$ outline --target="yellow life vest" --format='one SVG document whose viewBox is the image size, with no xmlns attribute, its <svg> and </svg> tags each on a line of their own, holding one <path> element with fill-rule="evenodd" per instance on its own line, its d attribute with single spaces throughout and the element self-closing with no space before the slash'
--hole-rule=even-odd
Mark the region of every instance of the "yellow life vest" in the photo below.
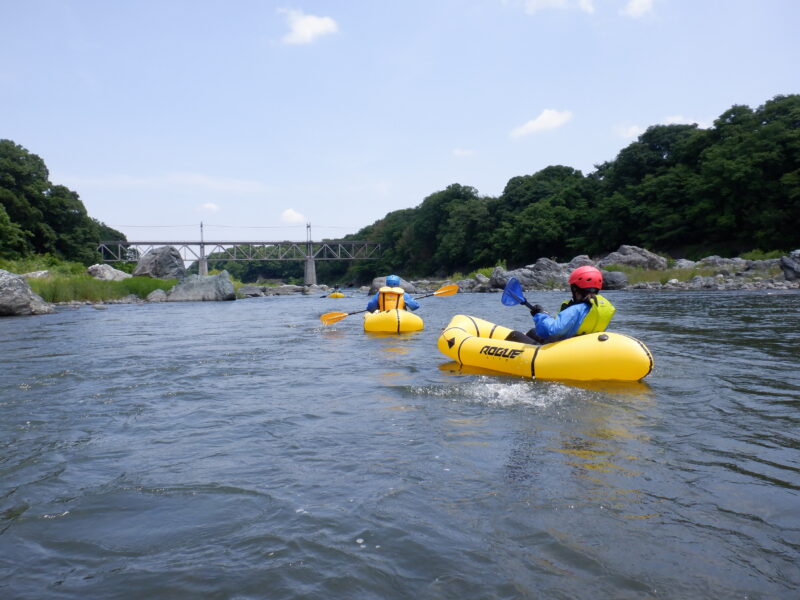
<svg viewBox="0 0 800 600">
<path fill-rule="evenodd" d="M 395 309 L 404 309 L 405 305 L 404 294 L 405 293 L 402 287 L 392 287 L 384 286 L 379 289 L 378 304 L 379 311 L 383 311 Z"/>
<path fill-rule="evenodd" d="M 615 307 L 605 298 L 598 294 L 596 297 L 598 303 L 590 302 L 590 310 L 582 322 L 576 335 L 605 331 L 616 311 Z"/>
</svg>

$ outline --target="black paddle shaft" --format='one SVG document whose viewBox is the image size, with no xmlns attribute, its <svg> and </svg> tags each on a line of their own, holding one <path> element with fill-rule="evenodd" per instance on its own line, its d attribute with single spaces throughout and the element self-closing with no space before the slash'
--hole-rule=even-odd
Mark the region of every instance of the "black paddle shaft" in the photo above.
<svg viewBox="0 0 800 600">
<path fill-rule="evenodd" d="M 509 290 L 509 294 L 510 294 L 521 304 L 529 308 L 529 309 L 533 309 L 533 306 L 528 302 L 526 298 L 523 297 L 521 298 Z"/>
</svg>

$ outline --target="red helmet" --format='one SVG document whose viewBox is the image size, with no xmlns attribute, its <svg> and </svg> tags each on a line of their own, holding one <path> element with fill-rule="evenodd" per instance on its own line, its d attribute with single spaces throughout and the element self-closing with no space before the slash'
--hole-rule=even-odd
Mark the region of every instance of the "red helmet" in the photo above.
<svg viewBox="0 0 800 600">
<path fill-rule="evenodd" d="M 600 290 L 603 284 L 602 272 L 595 266 L 585 266 L 579 267 L 570 274 L 568 281 L 569 284 L 573 284 L 582 289 L 593 288 Z"/>
</svg>

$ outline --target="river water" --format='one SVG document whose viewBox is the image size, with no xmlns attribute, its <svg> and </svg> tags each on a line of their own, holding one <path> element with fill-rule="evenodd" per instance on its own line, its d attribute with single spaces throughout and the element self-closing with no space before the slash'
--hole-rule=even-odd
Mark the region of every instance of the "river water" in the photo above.
<svg viewBox="0 0 800 600">
<path fill-rule="evenodd" d="M 271 297 L 224 303 L 179 303 L 63 309 L 52 315 L 0 319 L 0 597 L 7 599 L 75 598 L 466 599 L 589 598 L 797 598 L 800 570 L 800 294 L 794 292 L 608 292 L 618 311 L 611 328 L 642 340 L 654 354 L 655 369 L 642 383 L 579 386 L 459 372 L 436 348 L 437 335 L 455 313 L 467 313 L 525 331 L 531 320 L 524 307 L 502 307 L 499 294 L 466 294 L 421 300 L 425 331 L 397 336 L 364 334 L 359 314 L 324 328 L 317 317 L 325 311 L 362 309 L 367 298 Z M 563 294 L 530 292 L 527 298 L 554 311 Z"/>
</svg>

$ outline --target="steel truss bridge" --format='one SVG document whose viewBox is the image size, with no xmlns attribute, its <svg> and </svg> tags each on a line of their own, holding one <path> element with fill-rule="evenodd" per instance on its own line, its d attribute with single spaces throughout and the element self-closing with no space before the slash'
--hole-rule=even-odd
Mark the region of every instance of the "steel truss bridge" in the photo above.
<svg viewBox="0 0 800 600">
<path fill-rule="evenodd" d="M 329 240 L 320 242 L 308 241 L 299 242 L 291 241 L 258 241 L 254 242 L 232 241 L 211 242 L 207 241 L 163 241 L 159 242 L 141 241 L 104 241 L 99 243 L 97 250 L 101 253 L 104 262 L 137 262 L 139 258 L 156 248 L 171 246 L 177 250 L 185 262 L 198 262 L 200 275 L 207 275 L 208 270 L 207 266 L 209 255 L 213 261 L 305 261 L 305 275 L 304 280 L 307 285 L 316 284 L 315 260 L 368 260 L 380 258 L 380 243 L 356 241 Z"/>
</svg>

